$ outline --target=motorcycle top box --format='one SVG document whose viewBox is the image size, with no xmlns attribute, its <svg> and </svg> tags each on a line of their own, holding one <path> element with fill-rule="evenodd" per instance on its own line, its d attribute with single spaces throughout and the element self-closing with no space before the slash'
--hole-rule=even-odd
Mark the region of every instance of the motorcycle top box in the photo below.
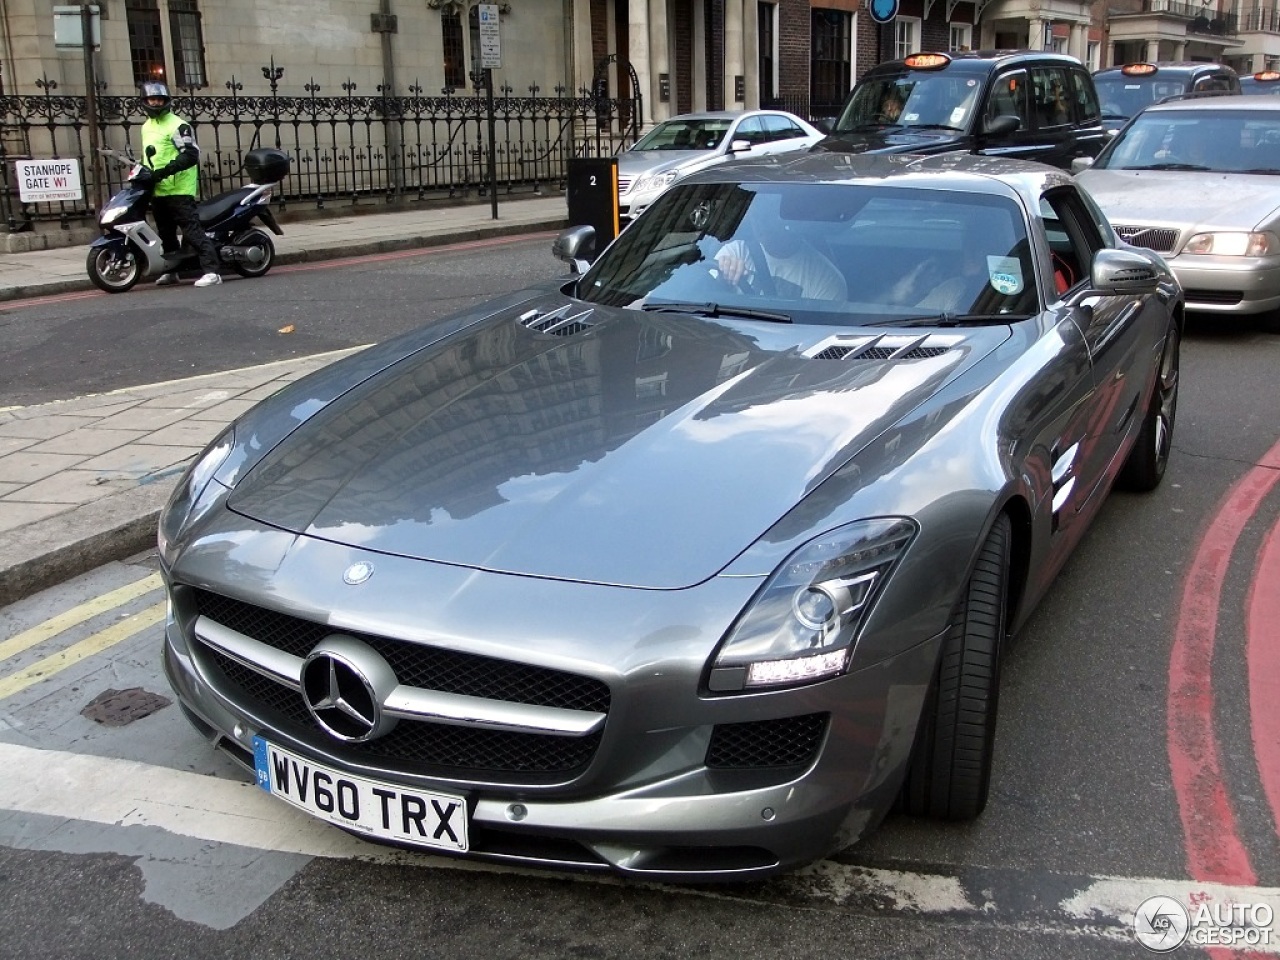
<svg viewBox="0 0 1280 960">
<path fill-rule="evenodd" d="M 254 184 L 272 184 L 280 182 L 289 174 L 290 160 L 285 151 L 275 148 L 260 148 L 249 151 L 244 157 L 244 170 Z"/>
</svg>

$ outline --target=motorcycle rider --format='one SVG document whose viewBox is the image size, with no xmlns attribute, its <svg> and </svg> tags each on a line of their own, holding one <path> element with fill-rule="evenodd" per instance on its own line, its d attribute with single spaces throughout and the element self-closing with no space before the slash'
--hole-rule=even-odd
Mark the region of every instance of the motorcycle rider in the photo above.
<svg viewBox="0 0 1280 960">
<path fill-rule="evenodd" d="M 143 152 L 143 166 L 134 182 L 152 185 L 153 190 L 151 203 L 157 230 L 166 257 L 176 255 L 179 249 L 178 233 L 179 227 L 185 240 L 197 251 L 204 274 L 194 283 L 198 288 L 222 283 L 217 250 L 201 225 L 197 210 L 199 148 L 191 124 L 171 111 L 171 96 L 165 83 L 149 82 L 142 85 L 141 107 L 148 117 L 140 129 Z M 156 280 L 158 286 L 178 283 L 176 271 L 167 271 Z"/>
</svg>

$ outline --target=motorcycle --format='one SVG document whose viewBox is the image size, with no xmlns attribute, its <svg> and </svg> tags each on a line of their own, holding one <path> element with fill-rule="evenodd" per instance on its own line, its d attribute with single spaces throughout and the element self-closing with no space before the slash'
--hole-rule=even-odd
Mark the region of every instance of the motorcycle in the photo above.
<svg viewBox="0 0 1280 960">
<path fill-rule="evenodd" d="M 100 153 L 126 163 L 130 169 L 123 186 L 101 209 L 98 221 L 104 235 L 91 243 L 86 264 L 89 277 L 96 287 L 108 293 L 125 293 L 144 278 L 174 272 L 200 269 L 197 253 L 184 240 L 178 253 L 165 256 L 160 238 L 145 217 L 153 194 L 150 180 L 136 180 L 143 165 L 127 153 L 104 150 Z M 254 222 L 259 221 L 275 235 L 284 235 L 268 205 L 274 188 L 288 173 L 289 157 L 281 151 L 265 148 L 246 153 L 244 169 L 252 182 L 197 204 L 199 220 L 216 247 L 221 262 L 243 277 L 261 277 L 269 271 L 275 259 L 275 247 L 270 235 Z"/>
</svg>

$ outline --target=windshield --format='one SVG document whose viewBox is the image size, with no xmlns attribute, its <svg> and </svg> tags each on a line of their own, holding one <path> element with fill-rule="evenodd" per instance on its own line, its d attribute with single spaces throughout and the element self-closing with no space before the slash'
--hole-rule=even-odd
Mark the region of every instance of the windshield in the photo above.
<svg viewBox="0 0 1280 960">
<path fill-rule="evenodd" d="M 1182 78 L 1168 79 L 1117 76 L 1107 77 L 1094 77 L 1095 83 L 1104 119 L 1126 119 L 1139 113 L 1144 107 L 1168 97 L 1181 95 L 1188 90 L 1188 81 Z"/>
<path fill-rule="evenodd" d="M 993 195 L 860 184 L 786 183 L 677 184 L 628 227 L 579 282 L 579 296 L 586 301 L 624 308 L 681 312 L 785 322 L 851 325 L 884 323 L 936 313 L 954 319 L 974 314 L 1007 322 L 1036 312 L 1039 302 L 1022 210 L 1011 198 Z"/>
<path fill-rule="evenodd" d="M 1275 111 L 1159 111 L 1140 115 L 1112 141 L 1093 165 L 1097 168 L 1123 170 L 1188 170 L 1230 173 L 1257 173 L 1280 174 L 1280 109 L 1279 105 Z"/>
<path fill-rule="evenodd" d="M 1247 95 L 1280 95 L 1280 80 L 1259 80 L 1251 76 L 1240 78 L 1241 92 Z"/>
<path fill-rule="evenodd" d="M 967 129 L 980 93 L 980 78 L 951 72 L 931 73 L 911 72 L 897 75 L 868 77 L 858 84 L 836 123 L 833 132 L 837 134 L 877 128 L 896 127 Z"/>
<path fill-rule="evenodd" d="M 676 118 L 659 124 L 629 149 L 633 151 L 682 150 L 712 150 L 718 146 L 732 124 L 729 118 L 688 119 Z"/>
</svg>

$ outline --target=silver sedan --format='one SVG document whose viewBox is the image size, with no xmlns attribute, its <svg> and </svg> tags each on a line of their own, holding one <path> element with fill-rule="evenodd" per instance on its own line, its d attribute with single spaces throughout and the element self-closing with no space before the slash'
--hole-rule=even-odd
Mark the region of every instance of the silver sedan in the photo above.
<svg viewBox="0 0 1280 960">
<path fill-rule="evenodd" d="M 566 231 L 555 249 L 581 273 L 479 305 L 338 362 L 270 397 L 235 423 L 192 465 L 160 519 L 159 554 L 171 602 L 163 654 L 168 675 L 191 723 L 283 803 L 372 840 L 467 856 L 668 879 L 756 877 L 809 862 L 870 832 L 895 803 L 917 816 L 962 821 L 983 811 L 992 779 L 1001 658 L 1116 483 L 1148 491 L 1166 474 L 1178 396 L 1182 293 L 1158 257 L 1122 245 L 1067 173 L 1035 164 L 975 156 L 802 155 L 722 165 L 679 182 L 594 259 L 591 226 Z"/>
<path fill-rule="evenodd" d="M 1077 180 L 1097 201 L 1118 233 L 1130 243 L 1160 253 L 1183 285 L 1188 309 L 1220 314 L 1255 314 L 1280 308 L 1280 102 L 1269 96 L 1233 96 L 1172 102 L 1151 106 L 1137 116 L 1090 165 L 1081 160 Z"/>
</svg>

